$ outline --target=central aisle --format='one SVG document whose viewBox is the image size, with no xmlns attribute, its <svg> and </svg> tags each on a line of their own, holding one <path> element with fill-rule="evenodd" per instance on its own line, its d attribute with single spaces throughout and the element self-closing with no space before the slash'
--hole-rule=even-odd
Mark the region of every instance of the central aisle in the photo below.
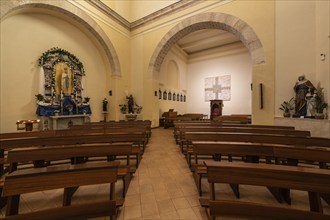
<svg viewBox="0 0 330 220">
<path fill-rule="evenodd" d="M 199 206 L 198 195 L 191 171 L 188 167 L 184 157 L 179 148 L 175 143 L 172 129 L 157 128 L 152 130 L 152 136 L 148 144 L 138 169 L 133 178 L 128 190 L 124 205 L 119 214 L 118 219 L 122 220 L 133 219 L 207 219 L 204 209 Z"/>
</svg>

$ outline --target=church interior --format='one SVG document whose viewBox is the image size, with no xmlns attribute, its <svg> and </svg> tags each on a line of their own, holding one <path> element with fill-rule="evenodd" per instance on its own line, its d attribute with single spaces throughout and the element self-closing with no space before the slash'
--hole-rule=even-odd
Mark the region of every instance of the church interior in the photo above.
<svg viewBox="0 0 330 220">
<path fill-rule="evenodd" d="M 0 165 L 1 217 L 12 215 L 26 219 L 44 219 L 45 214 L 52 219 L 92 218 L 97 219 L 316 219 L 329 219 L 330 213 L 330 168 L 330 109 L 328 105 L 330 98 L 330 2 L 318 0 L 298 1 L 216 0 L 15 0 L 1 0 L 0 53 Z"/>
</svg>

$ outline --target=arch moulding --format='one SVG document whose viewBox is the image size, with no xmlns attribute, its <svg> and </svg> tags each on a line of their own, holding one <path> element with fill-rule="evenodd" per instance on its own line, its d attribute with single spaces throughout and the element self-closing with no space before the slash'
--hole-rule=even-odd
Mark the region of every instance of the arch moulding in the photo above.
<svg viewBox="0 0 330 220">
<path fill-rule="evenodd" d="M 104 50 L 107 60 L 111 70 L 111 75 L 113 78 L 117 78 L 121 76 L 120 66 L 117 54 L 112 44 L 109 39 L 105 33 L 95 21 L 83 11 L 76 7 L 64 1 L 40 0 L 28 0 L 24 1 L 16 0 L 12 0 L 10 1 L 1 1 L 1 21 L 12 14 L 18 13 L 22 10 L 29 9 L 38 9 L 42 11 L 46 10 L 60 14 L 68 17 L 76 21 L 80 24 L 90 33 L 91 33 L 100 44 Z"/>
<path fill-rule="evenodd" d="M 265 61 L 263 48 L 261 43 L 259 39 L 254 31 L 247 23 L 240 19 L 234 16 L 228 14 L 211 12 L 190 17 L 184 20 L 171 29 L 161 40 L 157 46 L 151 58 L 149 65 L 149 73 L 152 78 L 159 73 L 162 63 L 165 57 L 173 45 L 177 43 L 178 40 L 191 33 L 199 30 L 208 29 L 219 29 L 224 30 L 235 35 L 239 37 L 242 42 L 246 47 L 249 51 L 254 65 L 264 63 Z"/>
</svg>

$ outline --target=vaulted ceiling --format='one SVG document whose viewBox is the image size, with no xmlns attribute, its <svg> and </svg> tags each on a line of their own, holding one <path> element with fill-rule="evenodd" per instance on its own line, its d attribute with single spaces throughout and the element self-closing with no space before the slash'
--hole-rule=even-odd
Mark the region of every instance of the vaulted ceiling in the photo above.
<svg viewBox="0 0 330 220">
<path fill-rule="evenodd" d="M 188 56 L 207 51 L 208 50 L 212 50 L 231 45 L 241 42 L 239 38 L 228 32 L 220 30 L 210 29 L 204 29 L 206 30 L 202 30 L 194 32 L 186 36 L 178 41 L 178 45 Z"/>
<path fill-rule="evenodd" d="M 197 31 L 190 34 L 179 40 L 176 46 L 176 48 L 183 52 L 188 59 L 194 57 L 194 58 L 208 54 L 212 54 L 219 53 L 219 51 L 227 51 L 234 48 L 243 48 L 244 46 L 241 42 L 239 38 L 228 32 L 222 30 L 216 29 L 205 29 L 203 30 Z M 129 30 L 137 29 L 136 28 L 151 22 L 155 21 L 160 18 L 164 17 L 182 8 L 189 7 L 202 1 L 198 0 L 193 1 L 189 0 L 172 0 L 162 4 L 157 7 L 153 6 L 152 8 L 156 11 L 145 11 L 147 14 L 142 18 L 132 22 L 127 21 L 126 19 L 121 16 L 119 11 L 116 11 L 110 8 L 114 3 L 109 2 L 106 0 L 88 0 L 88 2 L 101 11 L 114 19 L 119 23 Z M 138 0 L 137 2 L 132 2 L 127 4 L 139 4 Z M 153 3 L 155 4 L 160 1 L 155 0 Z M 139 1 L 142 2 L 147 2 L 145 1 Z"/>
</svg>

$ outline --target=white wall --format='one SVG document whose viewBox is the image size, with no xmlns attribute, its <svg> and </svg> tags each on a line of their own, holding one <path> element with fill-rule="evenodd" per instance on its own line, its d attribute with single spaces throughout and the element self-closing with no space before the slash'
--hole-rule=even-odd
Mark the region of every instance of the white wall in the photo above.
<svg viewBox="0 0 330 220">
<path fill-rule="evenodd" d="M 60 18 L 49 15 L 33 13 L 12 15 L 1 21 L 1 85 L 0 90 L 1 92 L 0 123 L 1 121 L 0 132 L 8 132 L 16 130 L 16 121 L 20 119 L 37 119 L 36 108 L 35 94 L 38 94 L 39 84 L 39 68 L 36 62 L 42 53 L 53 47 L 59 47 L 68 51 L 76 56 L 84 65 L 86 73 L 85 80 L 85 95 L 91 97 L 92 117 L 92 121 L 98 121 L 102 119 L 102 100 L 107 94 L 106 89 L 107 79 L 106 74 L 112 74 L 106 71 L 103 59 L 97 48 L 95 42 L 76 26 Z"/>
<path fill-rule="evenodd" d="M 206 102 L 204 99 L 204 82 L 205 78 L 226 75 L 231 75 L 231 101 L 224 101 L 223 115 L 234 114 L 251 114 L 251 93 L 252 71 L 252 65 L 249 53 L 247 52 L 243 52 L 241 53 L 228 55 L 210 59 L 199 62 L 190 63 L 188 64 L 187 83 L 187 112 L 192 113 L 202 113 L 210 116 L 210 101 Z"/>
</svg>

